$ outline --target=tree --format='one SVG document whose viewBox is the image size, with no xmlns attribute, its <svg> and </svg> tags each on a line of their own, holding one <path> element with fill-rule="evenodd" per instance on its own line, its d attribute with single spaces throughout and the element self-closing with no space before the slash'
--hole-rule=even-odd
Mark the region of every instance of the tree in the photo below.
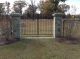
<svg viewBox="0 0 80 59">
<path fill-rule="evenodd" d="M 53 11 L 53 4 L 52 3 L 47 1 L 45 2 L 41 1 L 39 7 L 41 11 L 41 13 L 47 15 L 52 13 Z"/>
<path fill-rule="evenodd" d="M 35 7 L 35 1 L 34 0 L 30 0 L 32 8 L 32 12 L 33 14 L 32 13 L 33 17 L 34 20 L 34 15 L 35 11 L 34 8 L 35 10 L 34 5 Z"/>
<path fill-rule="evenodd" d="M 68 11 L 70 8 L 70 6 L 66 4 L 60 4 L 58 7 L 63 13 Z"/>
<path fill-rule="evenodd" d="M 34 19 L 36 12 L 37 6 L 35 4 L 35 0 L 30 0 L 31 4 L 30 3 L 27 9 L 26 9 L 24 14 L 27 14 L 27 16 L 33 18 Z"/>
<path fill-rule="evenodd" d="M 59 2 L 65 2 L 67 0 L 48 0 L 54 4 L 53 8 L 54 7 L 53 11 L 54 10 L 56 12 L 58 12 L 58 8 Z"/>
<path fill-rule="evenodd" d="M 10 3 L 6 1 L 4 4 L 5 4 L 5 13 L 8 14 L 9 14 L 10 10 L 9 6 L 10 8 Z"/>
<path fill-rule="evenodd" d="M 0 3 L 0 13 L 3 13 L 4 11 L 4 6 L 3 8 L 4 4 L 5 3 Z"/>
<path fill-rule="evenodd" d="M 45 1 L 40 1 L 39 7 L 42 13 L 46 15 L 51 15 L 55 12 L 61 12 L 61 10 L 59 10 L 58 6 L 60 1 L 61 2 L 65 2 L 67 0 L 47 0 Z"/>
<path fill-rule="evenodd" d="M 14 5 L 13 7 L 15 12 L 17 13 L 21 13 L 22 15 L 22 8 L 26 6 L 27 5 L 25 1 L 21 0 L 17 1 L 16 2 L 15 0 Z"/>
<path fill-rule="evenodd" d="M 26 11 L 25 9 L 25 13 L 23 14 L 25 14 L 29 17 L 33 18 L 36 12 L 37 6 L 33 5 L 29 5 L 29 7 L 27 9 Z"/>
</svg>

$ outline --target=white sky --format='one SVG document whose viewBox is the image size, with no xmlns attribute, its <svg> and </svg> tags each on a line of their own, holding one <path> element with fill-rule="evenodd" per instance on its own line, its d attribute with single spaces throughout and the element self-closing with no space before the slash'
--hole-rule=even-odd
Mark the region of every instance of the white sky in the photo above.
<svg viewBox="0 0 80 59">
<path fill-rule="evenodd" d="M 80 14 L 80 0 L 66 0 L 68 1 L 64 2 L 72 7 L 73 6 L 73 8 L 71 8 L 68 12 L 68 13 L 75 14 Z M 0 2 L 4 2 L 3 3 L 6 1 L 10 2 L 11 4 L 12 5 L 14 1 L 17 1 L 15 0 L 0 0 Z M 36 4 L 39 3 L 40 0 L 35 0 Z M 27 1 L 29 4 L 30 2 L 30 0 L 24 0 Z M 76 10 L 76 11 L 75 12 L 75 10 Z"/>
<path fill-rule="evenodd" d="M 0 0 L 0 2 L 4 3 L 6 1 L 10 2 L 12 5 L 14 1 L 19 1 L 17 0 Z M 39 3 L 40 0 L 34 0 L 36 4 Z M 29 3 L 30 3 L 30 0 L 23 0 L 25 1 Z"/>
<path fill-rule="evenodd" d="M 80 14 L 80 0 L 67 0 L 66 3 L 67 4 L 71 6 L 69 7 L 74 7 L 69 10 L 69 13 L 74 14 Z"/>
</svg>

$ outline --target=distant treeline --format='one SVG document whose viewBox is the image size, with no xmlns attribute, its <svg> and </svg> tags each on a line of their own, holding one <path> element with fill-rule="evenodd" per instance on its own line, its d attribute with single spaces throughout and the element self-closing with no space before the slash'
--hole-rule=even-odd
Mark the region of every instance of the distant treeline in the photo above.
<svg viewBox="0 0 80 59">
<path fill-rule="evenodd" d="M 53 16 L 51 15 L 46 15 L 40 14 L 36 14 L 32 16 L 30 15 L 22 15 L 21 18 L 24 19 L 53 19 Z M 63 14 L 62 18 L 68 18 L 70 16 L 64 15 Z"/>
<path fill-rule="evenodd" d="M 28 15 L 22 15 L 21 18 L 24 19 L 52 19 L 54 17 L 50 15 L 48 15 L 38 14 L 32 15 L 26 14 Z"/>
</svg>

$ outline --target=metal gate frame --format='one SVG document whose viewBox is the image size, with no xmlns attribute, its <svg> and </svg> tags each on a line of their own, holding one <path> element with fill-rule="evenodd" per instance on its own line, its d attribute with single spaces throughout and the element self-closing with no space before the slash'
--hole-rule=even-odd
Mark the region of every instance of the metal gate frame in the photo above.
<svg viewBox="0 0 80 59">
<path fill-rule="evenodd" d="M 43 19 L 34 19 L 34 20 L 31 19 L 22 20 L 21 22 L 24 21 L 23 24 L 27 24 L 27 21 L 31 20 L 30 21 L 33 21 L 34 23 L 36 23 L 36 33 L 28 33 L 28 34 L 25 34 L 25 36 L 30 36 L 30 37 L 39 37 L 40 35 L 41 37 L 46 37 L 49 36 L 50 37 L 53 36 L 53 19 L 45 19 L 43 20 Z M 52 27 L 52 29 L 51 29 L 49 34 L 43 33 L 42 35 L 40 31 L 40 29 L 41 27 L 40 26 L 41 26 L 41 23 L 40 22 L 43 22 L 42 25 L 43 25 L 43 29 L 42 28 L 43 32 L 45 31 L 44 27 L 47 26 L 46 28 L 47 31 L 49 31 L 49 28 L 51 28 L 51 27 L 48 27 L 47 25 L 49 25 L 50 26 L 50 23 Z M 26 28 L 29 28 L 25 25 Z M 47 20 L 47 22 L 45 22 Z M 49 21 L 49 24 L 48 24 Z M 27 30 L 27 29 L 24 29 Z M 31 25 L 32 26 L 32 24 Z M 44 22 L 45 22 L 45 23 Z M 52 22 L 52 23 L 51 23 Z M 43 23 L 44 23 L 44 24 Z M 34 25 L 34 24 L 33 24 Z M 28 26 L 29 26 L 29 25 Z M 48 29 L 48 30 L 47 29 Z M 22 31 L 22 30 L 21 30 Z M 24 30 L 23 31 L 24 31 Z M 23 35 L 23 34 L 22 35 Z"/>
</svg>

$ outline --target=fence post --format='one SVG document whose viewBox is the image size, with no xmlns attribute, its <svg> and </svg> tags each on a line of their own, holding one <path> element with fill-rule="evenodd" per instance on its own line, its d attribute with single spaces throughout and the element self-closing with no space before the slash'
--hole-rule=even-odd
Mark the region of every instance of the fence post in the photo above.
<svg viewBox="0 0 80 59">
<path fill-rule="evenodd" d="M 11 14 L 12 20 L 11 21 L 12 25 L 11 23 L 12 29 L 12 31 L 15 36 L 16 39 L 19 40 L 20 40 L 20 25 L 21 15 L 18 13 L 13 13 L 15 14 Z"/>
<path fill-rule="evenodd" d="M 53 38 L 57 38 L 62 36 L 62 16 L 65 14 L 59 13 L 54 13 L 53 16 Z"/>
</svg>

